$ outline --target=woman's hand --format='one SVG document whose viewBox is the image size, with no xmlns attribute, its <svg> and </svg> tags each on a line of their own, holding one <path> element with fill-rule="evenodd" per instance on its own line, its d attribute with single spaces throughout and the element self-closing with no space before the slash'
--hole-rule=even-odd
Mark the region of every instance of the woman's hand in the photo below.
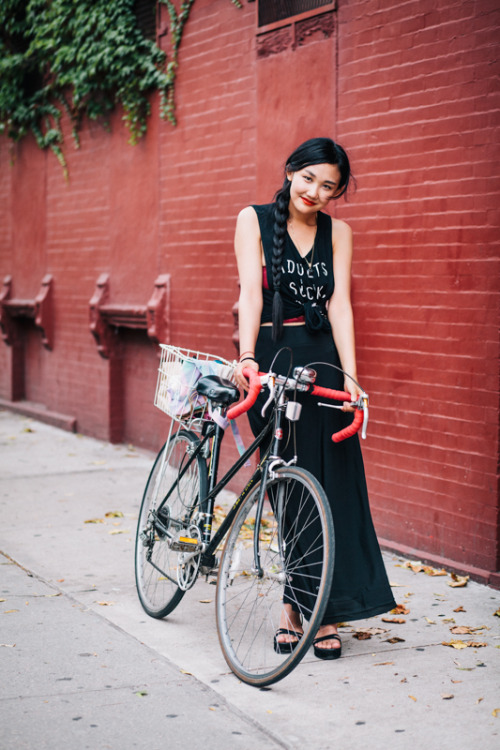
<svg viewBox="0 0 500 750">
<path fill-rule="evenodd" d="M 357 402 L 362 392 L 355 382 L 350 378 L 346 377 L 344 380 L 344 391 L 351 394 L 351 399 Z M 344 402 L 342 411 L 347 412 L 352 412 L 356 409 L 348 402 Z"/>
<path fill-rule="evenodd" d="M 235 373 L 235 380 L 237 385 L 242 388 L 246 391 L 249 389 L 249 383 L 243 374 L 243 369 L 248 368 L 258 372 L 259 370 L 258 364 L 255 360 L 251 359 L 246 359 L 245 361 L 239 362 L 236 368 Z"/>
</svg>

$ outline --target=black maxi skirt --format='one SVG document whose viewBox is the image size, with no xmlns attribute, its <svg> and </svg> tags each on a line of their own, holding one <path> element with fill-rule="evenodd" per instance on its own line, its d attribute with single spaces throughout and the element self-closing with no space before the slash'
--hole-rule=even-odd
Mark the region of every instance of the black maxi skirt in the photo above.
<svg viewBox="0 0 500 750">
<path fill-rule="evenodd" d="M 331 435 L 351 422 L 353 416 L 337 410 L 318 406 L 318 398 L 298 395 L 296 399 L 304 404 L 299 421 L 295 423 L 298 465 L 310 471 L 324 488 L 332 511 L 335 533 L 335 564 L 332 586 L 323 624 L 331 624 L 370 617 L 386 612 L 396 606 L 387 577 L 370 512 L 362 457 L 357 434 L 338 444 L 332 442 Z M 282 374 L 287 374 L 293 355 L 293 367 L 311 364 L 318 373 L 317 385 L 343 390 L 343 374 L 317 362 L 326 362 L 340 367 L 339 357 L 330 332 L 310 333 L 305 326 L 285 326 L 283 336 L 277 344 L 271 340 L 271 327 L 260 328 L 255 355 L 261 371 L 267 371 L 278 351 L 273 370 Z M 262 394 L 249 413 L 249 420 L 254 435 L 258 435 L 267 420 L 259 414 L 267 396 Z M 288 461 L 294 454 L 293 429 L 290 429 L 289 441 L 283 457 Z M 285 420 L 285 436 L 290 423 Z"/>
</svg>

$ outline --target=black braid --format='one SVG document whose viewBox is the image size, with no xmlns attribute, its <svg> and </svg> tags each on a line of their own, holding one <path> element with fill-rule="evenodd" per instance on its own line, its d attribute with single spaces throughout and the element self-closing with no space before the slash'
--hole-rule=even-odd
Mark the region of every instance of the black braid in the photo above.
<svg viewBox="0 0 500 750">
<path fill-rule="evenodd" d="M 283 302 L 280 292 L 280 288 L 282 269 L 282 262 L 286 240 L 287 224 L 289 213 L 290 189 L 291 185 L 290 181 L 286 178 L 281 190 L 276 193 L 275 198 L 273 237 L 272 275 L 274 294 L 272 308 L 272 335 L 273 341 L 277 341 L 282 335 L 283 319 Z"/>
</svg>

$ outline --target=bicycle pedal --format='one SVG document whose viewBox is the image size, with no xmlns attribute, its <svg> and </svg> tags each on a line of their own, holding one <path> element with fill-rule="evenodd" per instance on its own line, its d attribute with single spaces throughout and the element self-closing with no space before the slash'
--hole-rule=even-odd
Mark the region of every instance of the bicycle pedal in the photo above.
<svg viewBox="0 0 500 750">
<path fill-rule="evenodd" d="M 194 552 L 201 551 L 203 546 L 201 541 L 196 538 L 181 535 L 171 541 L 169 546 L 171 550 L 175 551 L 184 552 Z"/>
</svg>

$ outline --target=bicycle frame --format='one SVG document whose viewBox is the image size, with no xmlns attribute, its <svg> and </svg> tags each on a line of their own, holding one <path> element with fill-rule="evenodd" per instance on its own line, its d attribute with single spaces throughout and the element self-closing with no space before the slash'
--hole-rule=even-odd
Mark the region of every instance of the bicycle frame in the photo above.
<svg viewBox="0 0 500 750">
<path fill-rule="evenodd" d="M 286 398 L 283 391 L 274 410 L 274 415 L 249 447 L 231 467 L 221 479 L 217 481 L 220 452 L 224 431 L 220 425 L 213 422 L 209 423 L 199 444 L 189 457 L 169 491 L 156 509 L 157 516 L 184 475 L 191 465 L 204 451 L 209 440 L 213 439 L 209 464 L 209 486 L 207 495 L 199 500 L 204 518 L 202 534 L 203 551 L 201 557 L 201 565 L 208 573 L 215 565 L 215 552 L 227 533 L 241 505 L 254 485 L 262 478 L 261 489 L 258 500 L 256 520 L 256 529 L 260 522 L 264 500 L 265 486 L 268 473 L 273 464 L 280 461 L 280 444 L 283 436 L 282 423 Z M 232 506 L 215 534 L 211 537 L 215 499 L 248 460 L 267 439 L 274 427 L 274 433 L 271 443 L 248 482 Z M 254 538 L 254 564 L 257 575 L 262 576 L 258 534 Z M 170 533 L 162 524 L 158 517 L 155 522 L 166 535 L 170 537 Z"/>
</svg>

